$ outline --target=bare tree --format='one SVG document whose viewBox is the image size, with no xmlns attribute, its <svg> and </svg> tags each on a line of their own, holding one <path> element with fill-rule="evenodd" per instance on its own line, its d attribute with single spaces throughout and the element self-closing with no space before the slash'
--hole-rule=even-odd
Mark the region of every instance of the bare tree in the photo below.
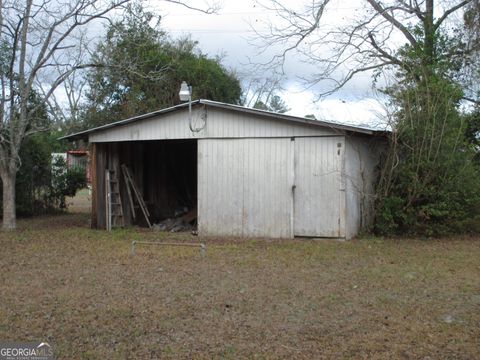
<svg viewBox="0 0 480 360">
<path fill-rule="evenodd" d="M 68 55 L 72 50 L 85 45 L 77 41 L 80 30 L 101 20 L 106 19 L 110 12 L 121 7 L 131 0 L 0 0 L 0 84 L 1 88 L 0 105 L 0 176 L 3 187 L 3 229 L 14 229 L 16 225 L 15 200 L 15 189 L 16 175 L 21 163 L 19 153 L 24 137 L 43 129 L 37 128 L 32 120 L 35 113 L 51 99 L 58 87 L 65 83 L 77 70 L 99 65 L 85 62 L 82 57 L 73 60 Z M 166 1 L 190 7 L 187 1 L 166 0 Z M 39 94 L 39 101 L 32 103 L 31 99 L 34 94 Z M 203 12 L 212 13 L 215 7 L 210 7 Z"/>
<path fill-rule="evenodd" d="M 63 81 L 56 90 L 48 97 L 46 96 L 49 90 L 51 78 L 59 77 L 64 71 L 62 63 L 72 64 L 77 63 L 86 64 L 90 63 L 96 66 L 102 66 L 102 64 L 92 59 L 91 53 L 92 41 L 88 36 L 88 32 L 86 28 L 77 30 L 74 41 L 76 46 L 68 51 L 62 52 L 63 61 L 54 60 L 51 70 L 45 74 L 40 74 L 35 80 L 35 88 L 44 99 L 48 112 L 56 124 L 71 125 L 75 126 L 79 121 L 81 103 L 87 90 L 87 84 L 86 73 L 89 69 L 78 69 Z"/>
<path fill-rule="evenodd" d="M 275 22 L 266 22 L 266 31 L 258 31 L 262 51 L 278 45 L 282 48 L 265 66 L 283 66 L 287 56 L 292 53 L 299 55 L 316 66 L 319 70 L 306 80 L 308 85 L 323 84 L 327 89 L 320 96 L 327 96 L 339 90 L 359 73 L 385 70 L 389 68 L 410 72 L 415 70 L 416 64 L 408 61 L 399 50 L 406 45 L 421 53 L 421 61 L 427 64 L 437 60 L 439 55 L 446 58 L 461 58 L 476 49 L 460 40 L 438 54 L 437 42 L 441 35 L 454 35 L 446 25 L 455 25 L 453 19 L 475 0 L 365 0 L 359 1 L 356 9 L 350 9 L 351 17 L 341 25 L 333 24 L 331 15 L 347 4 L 351 7 L 352 2 L 341 2 L 333 0 L 313 0 L 301 9 L 293 9 L 287 6 L 280 0 L 270 0 L 264 7 L 277 15 Z"/>
<path fill-rule="evenodd" d="M 6 63 L 1 74 L 0 123 L 0 175 L 3 186 L 3 229 L 14 229 L 16 225 L 15 204 L 15 189 L 16 175 L 21 163 L 19 152 L 23 139 L 30 134 L 39 130 L 33 126 L 32 116 L 67 78 L 76 70 L 90 65 L 77 62 L 63 62 L 62 53 L 76 46 L 72 39 L 76 30 L 104 17 L 112 10 L 127 2 L 129 0 L 118 0 L 110 2 L 95 0 L 58 1 L 46 0 L 0 0 L 0 23 L 1 33 L 0 42 Z M 35 90 L 35 81 L 52 73 L 52 68 L 58 68 L 58 74 L 50 81 L 40 104 L 31 104 L 30 99 Z"/>
<path fill-rule="evenodd" d="M 244 80 L 242 102 L 242 106 L 253 107 L 260 102 L 266 104 L 270 102 L 271 98 L 279 92 L 283 90 L 282 83 L 285 79 L 283 75 L 275 73 L 266 76 L 265 73 L 254 74 L 252 71 L 247 74 L 239 74 Z"/>
</svg>

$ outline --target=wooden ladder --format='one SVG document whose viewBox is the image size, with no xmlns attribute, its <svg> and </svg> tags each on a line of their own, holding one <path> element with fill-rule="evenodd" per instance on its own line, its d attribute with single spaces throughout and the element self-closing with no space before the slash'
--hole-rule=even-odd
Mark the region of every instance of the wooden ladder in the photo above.
<svg viewBox="0 0 480 360">
<path fill-rule="evenodd" d="M 132 195 L 132 191 L 143 214 L 149 228 L 153 227 L 152 226 L 150 220 L 149 221 L 150 214 L 146 205 L 140 193 L 140 192 L 135 183 L 128 168 L 124 163 L 121 166 L 124 177 L 128 195 L 133 218 L 135 219 L 136 217 L 135 211 L 135 207 Z"/>
<path fill-rule="evenodd" d="M 112 228 L 124 226 L 124 219 L 123 210 L 120 193 L 119 181 L 115 170 L 107 169 L 105 177 L 106 183 L 106 226 L 108 231 L 112 231 Z"/>
</svg>

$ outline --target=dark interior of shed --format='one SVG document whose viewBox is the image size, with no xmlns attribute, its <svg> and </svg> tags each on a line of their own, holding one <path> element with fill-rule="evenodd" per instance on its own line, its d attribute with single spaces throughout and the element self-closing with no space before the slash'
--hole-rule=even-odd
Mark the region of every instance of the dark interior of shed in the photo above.
<svg viewBox="0 0 480 360">
<path fill-rule="evenodd" d="M 165 140 L 159 141 L 147 142 L 144 154 L 144 165 L 143 187 L 144 191 L 143 195 L 146 201 L 150 211 L 152 223 L 157 223 L 168 218 L 174 218 L 196 209 L 197 205 L 197 144 L 196 140 Z"/>
<path fill-rule="evenodd" d="M 150 223 L 155 224 L 161 223 L 168 219 L 176 219 L 183 218 L 185 222 L 195 225 L 197 201 L 197 140 L 163 140 L 161 141 L 143 141 L 127 143 L 123 143 L 124 148 L 120 157 L 120 162 L 124 163 L 129 169 L 150 213 Z M 136 217 L 128 216 L 131 223 L 144 226 L 146 222 L 141 210 L 137 208 L 135 212 Z M 129 199 L 124 189 L 123 194 L 125 212 L 129 211 Z"/>
<path fill-rule="evenodd" d="M 147 147 L 145 163 L 150 165 L 145 167 L 144 186 L 145 192 L 144 197 L 149 200 L 148 203 L 153 222 L 157 222 L 166 218 L 176 217 L 197 207 L 197 144 L 195 140 L 189 140 L 181 141 L 175 140 L 154 142 Z"/>
</svg>

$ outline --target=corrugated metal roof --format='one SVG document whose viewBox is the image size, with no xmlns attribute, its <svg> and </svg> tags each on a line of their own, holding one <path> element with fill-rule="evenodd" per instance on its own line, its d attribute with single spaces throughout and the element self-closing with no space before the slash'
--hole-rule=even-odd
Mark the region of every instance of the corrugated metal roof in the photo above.
<svg viewBox="0 0 480 360">
<path fill-rule="evenodd" d="M 262 110 L 236 105 L 201 99 L 192 102 L 192 106 L 204 105 L 208 107 L 225 109 L 230 111 L 246 113 L 262 117 L 279 119 L 280 120 L 302 124 L 323 127 L 368 135 L 373 135 L 386 132 L 355 126 L 347 125 L 331 122 L 310 119 Z M 112 123 L 90 129 L 72 134 L 59 138 L 59 140 L 65 139 L 72 140 L 85 138 L 92 133 L 140 121 L 172 112 L 188 109 L 188 102 L 175 106 L 155 111 Z"/>
</svg>

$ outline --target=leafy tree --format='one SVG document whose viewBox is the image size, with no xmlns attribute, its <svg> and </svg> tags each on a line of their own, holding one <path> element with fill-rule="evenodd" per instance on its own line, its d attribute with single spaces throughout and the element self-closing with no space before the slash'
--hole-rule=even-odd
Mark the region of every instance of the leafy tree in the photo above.
<svg viewBox="0 0 480 360">
<path fill-rule="evenodd" d="M 468 142 L 472 145 L 476 152 L 475 160 L 480 166 L 480 109 L 478 106 L 474 111 L 464 116 L 466 124 L 466 131 L 465 135 Z"/>
<path fill-rule="evenodd" d="M 22 162 L 16 177 L 16 214 L 19 216 L 31 216 L 36 214 L 45 213 L 49 206 L 48 195 L 48 189 L 50 185 L 51 177 L 51 149 L 50 142 L 47 138 L 48 134 L 41 133 L 30 136 L 26 139 L 20 151 L 20 155 Z"/>
<path fill-rule="evenodd" d="M 238 104 L 240 101 L 242 92 L 240 82 L 234 73 L 223 67 L 220 58 L 209 58 L 196 49 L 197 43 L 187 38 L 170 44 L 170 51 L 174 59 L 175 71 L 172 71 L 170 81 L 172 87 L 172 91 L 175 95 L 175 103 L 177 103 L 179 85 L 182 79 L 193 86 L 193 98 L 201 98 L 229 103 Z"/>
<path fill-rule="evenodd" d="M 472 161 L 476 156 L 474 143 L 465 136 L 469 130 L 465 116 L 460 113 L 459 108 L 463 93 L 461 86 L 453 81 L 451 74 L 456 71 L 456 64 L 443 59 L 442 50 L 448 42 L 448 38 L 435 38 L 437 59 L 433 63 L 424 65 L 424 52 L 418 52 L 410 46 L 403 47 L 400 55 L 405 63 L 417 64 L 414 68 L 400 72 L 396 75 L 400 81 L 386 90 L 394 108 L 393 131 L 391 143 L 378 188 L 378 193 L 376 231 L 385 234 L 402 234 L 441 235 L 457 232 L 480 231 L 480 168 Z"/>
<path fill-rule="evenodd" d="M 241 95 L 240 83 L 235 75 L 225 69 L 218 58 L 212 59 L 201 53 L 197 48 L 197 43 L 189 39 L 173 41 L 158 27 L 158 23 L 152 13 L 145 11 L 139 3 L 128 7 L 124 17 L 110 26 L 104 39 L 98 46 L 94 61 L 103 65 L 92 70 L 88 76 L 90 90 L 84 115 L 85 121 L 84 126 L 89 127 L 111 122 L 174 105 L 179 103 L 178 92 L 181 81 L 187 81 L 193 88 L 193 97 L 200 97 L 208 99 L 233 103 L 238 103 Z"/>
<path fill-rule="evenodd" d="M 265 110 L 283 114 L 284 113 L 288 112 L 290 110 L 283 99 L 279 96 L 277 95 L 273 95 L 270 99 L 269 103 L 267 104 L 266 105 L 263 101 L 259 100 L 255 103 L 254 108 L 262 110 Z"/>
<path fill-rule="evenodd" d="M 259 100 L 254 104 L 253 108 L 261 110 L 265 110 L 268 111 L 270 110 L 268 106 L 269 105 L 266 105 L 263 101 Z"/>
<path fill-rule="evenodd" d="M 471 161 L 475 156 L 475 149 L 466 139 L 464 135 L 467 125 L 458 111 L 459 101 L 463 93 L 457 86 L 442 78 L 432 76 L 422 83 L 396 90 L 392 101 L 399 107 L 395 115 L 395 133 L 391 139 L 392 145 L 389 150 L 378 189 L 378 196 L 376 230 L 384 234 L 403 234 L 442 235 L 454 232 L 480 231 L 475 221 L 479 222 L 480 186 L 480 169 Z"/>
<path fill-rule="evenodd" d="M 290 109 L 285 102 L 280 96 L 276 95 L 274 95 L 271 100 L 269 106 L 270 110 L 277 113 L 285 113 L 289 111 Z"/>
</svg>

